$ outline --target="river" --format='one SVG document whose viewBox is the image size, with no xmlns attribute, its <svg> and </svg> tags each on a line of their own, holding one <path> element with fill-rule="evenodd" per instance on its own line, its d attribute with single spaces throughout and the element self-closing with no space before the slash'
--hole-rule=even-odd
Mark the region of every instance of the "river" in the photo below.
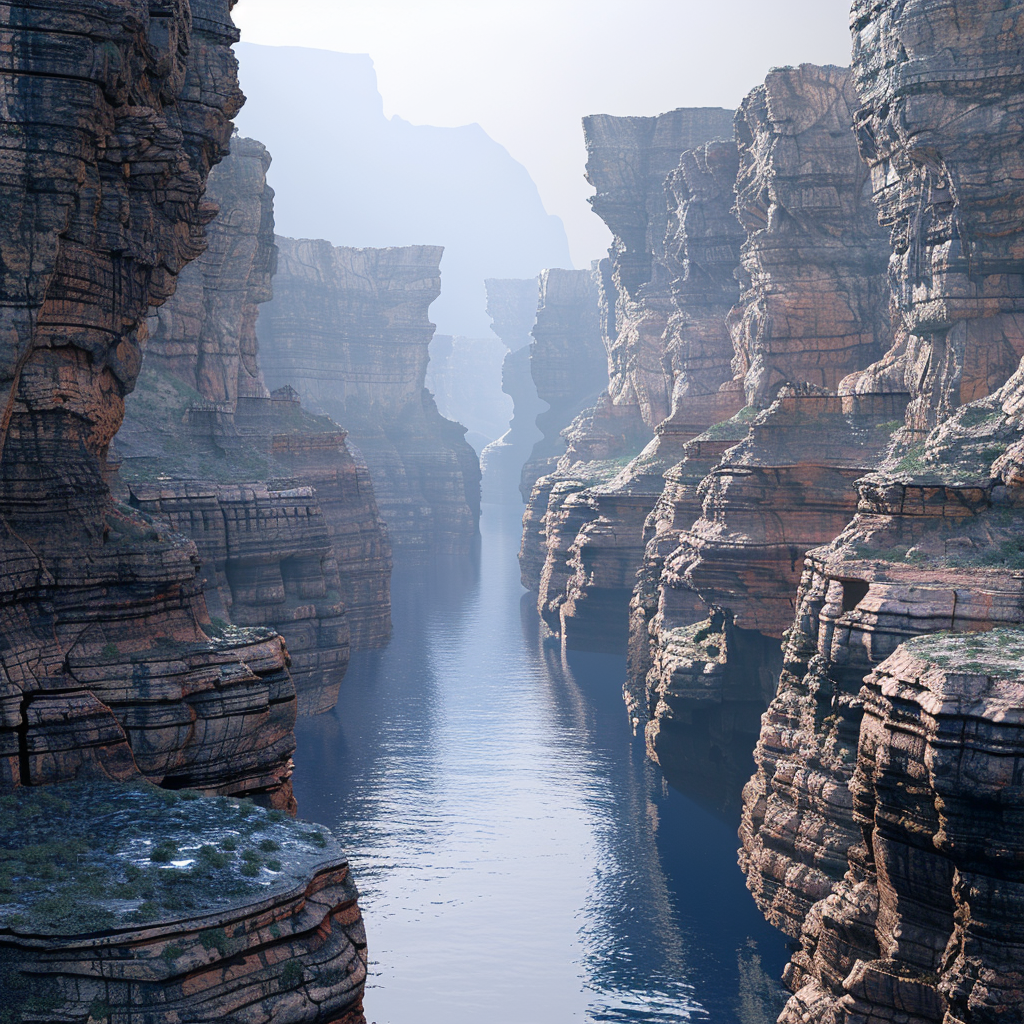
<svg viewBox="0 0 1024 1024">
<path fill-rule="evenodd" d="M 542 642 L 533 603 L 518 581 L 519 510 L 485 504 L 479 556 L 425 568 L 397 565 L 393 581 L 394 638 L 386 650 L 354 655 L 335 712 L 298 722 L 295 785 L 301 815 L 332 827 L 350 855 L 371 948 L 366 1017 L 376 1024 L 543 1024 L 708 1021 L 712 1024 L 770 1024 L 777 1013 L 777 979 L 788 956 L 784 940 L 758 914 L 736 863 L 735 823 L 719 819 L 665 784 L 630 727 L 621 697 L 625 657 L 563 652 Z"/>
</svg>

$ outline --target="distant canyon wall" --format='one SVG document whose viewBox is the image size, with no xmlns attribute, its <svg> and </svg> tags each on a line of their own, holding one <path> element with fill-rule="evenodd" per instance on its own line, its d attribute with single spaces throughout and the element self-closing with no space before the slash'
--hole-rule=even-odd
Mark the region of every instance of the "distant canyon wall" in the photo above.
<svg viewBox="0 0 1024 1024">
<path fill-rule="evenodd" d="M 480 472 L 478 456 L 465 439 L 466 428 L 441 416 L 425 384 L 433 326 L 427 311 L 440 292 L 441 247 L 424 246 L 384 249 L 337 248 L 324 241 L 277 238 L 279 251 L 274 300 L 266 305 L 258 323 L 262 365 L 269 387 L 293 386 L 307 408 L 344 425 L 350 441 L 367 463 L 378 503 L 395 548 L 414 555 L 468 552 L 476 536 L 480 510 Z"/>
<path fill-rule="evenodd" d="M 324 711 L 335 705 L 352 646 L 379 646 L 390 634 L 390 545 L 366 471 L 351 455 L 342 429 L 327 419 L 310 415 L 287 393 L 270 394 L 263 379 L 256 328 L 261 305 L 272 298 L 277 259 L 274 231 L 273 191 L 265 183 L 271 157 L 260 142 L 234 137 L 229 157 L 211 174 L 207 195 L 220 211 L 208 229 L 208 250 L 183 272 L 175 296 L 152 317 L 144 371 L 137 390 L 126 402 L 126 420 L 116 442 L 120 488 L 128 504 L 167 522 L 198 543 L 208 604 L 215 621 L 242 626 L 267 626 L 285 637 L 301 712 Z"/>
</svg>

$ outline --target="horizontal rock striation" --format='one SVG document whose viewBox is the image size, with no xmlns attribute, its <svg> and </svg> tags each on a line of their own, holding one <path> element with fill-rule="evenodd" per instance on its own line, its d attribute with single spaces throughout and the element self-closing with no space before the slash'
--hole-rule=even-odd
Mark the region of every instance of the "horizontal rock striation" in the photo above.
<svg viewBox="0 0 1024 1024">
<path fill-rule="evenodd" d="M 551 269 L 540 274 L 538 300 L 530 354 L 530 370 L 539 399 L 549 407 L 535 418 L 543 436 L 534 446 L 529 459 L 523 467 L 520 487 L 524 500 L 528 500 L 538 480 L 555 469 L 566 450 L 565 432 L 576 417 L 595 403 L 607 384 L 607 361 L 600 334 L 597 285 L 592 271 Z"/>
<path fill-rule="evenodd" d="M 692 513 L 692 491 L 679 493 L 680 509 L 661 504 L 666 523 L 650 527 L 658 538 L 643 578 L 649 581 L 662 563 L 661 597 L 655 603 L 650 582 L 637 595 L 636 609 L 656 614 L 633 624 L 634 642 L 651 648 L 632 655 L 637 666 L 648 665 L 647 700 L 638 702 L 656 714 L 648 729 L 649 749 L 664 764 L 678 756 L 657 718 L 671 707 L 656 695 L 676 689 L 673 633 L 692 624 L 694 596 L 722 615 L 729 654 L 718 673 L 724 681 L 723 700 L 743 714 L 745 731 L 758 704 L 763 711 L 775 683 L 749 668 L 754 664 L 779 666 L 778 643 L 793 620 L 795 595 L 806 550 L 835 537 L 857 507 L 854 481 L 880 461 L 904 415 L 905 394 L 839 396 L 840 384 L 847 375 L 865 367 L 891 344 L 886 279 L 888 244 L 867 196 L 867 169 L 860 161 L 852 129 L 857 100 L 852 73 L 841 68 L 806 66 L 775 71 L 745 100 L 736 119 L 739 157 L 735 207 L 747 231 L 739 273 L 742 295 L 728 317 L 735 350 L 733 368 L 748 405 L 731 423 L 746 436 L 727 449 L 698 488 L 699 514 L 676 534 L 678 547 L 666 554 L 676 524 Z M 634 678 L 630 688 L 639 695 L 642 682 Z M 681 701 L 676 698 L 674 717 L 679 721 Z"/>
<path fill-rule="evenodd" d="M 941 634 L 908 641 L 868 676 L 860 696 L 863 709 L 854 773 L 849 786 L 855 820 L 865 838 L 849 853 L 849 870 L 832 894 L 813 907 L 802 929 L 801 948 L 788 969 L 787 982 L 796 992 L 779 1020 L 786 1023 L 809 1020 L 916 1020 L 947 1024 L 1018 1019 L 1024 1000 L 1021 966 L 1024 944 L 1019 911 L 1022 801 L 1011 768 L 1024 750 L 1024 723 L 1022 719 L 1024 631 L 1000 629 L 982 634 Z"/>
<path fill-rule="evenodd" d="M 508 431 L 481 452 L 484 499 L 507 503 L 521 498 L 519 488 L 522 471 L 540 437 L 537 418 L 545 409 L 532 376 L 530 362 L 533 327 L 537 316 L 539 285 L 537 279 L 487 279 L 485 283 L 487 294 L 487 311 L 492 321 L 492 330 L 508 349 L 502 368 L 502 390 L 513 399 L 513 414 Z"/>
<path fill-rule="evenodd" d="M 1017 883 L 1005 829 L 1012 828 L 1015 788 L 1004 770 L 1013 760 L 1014 715 L 1007 714 L 1006 695 L 1019 685 L 1017 659 L 999 659 L 1013 647 L 1021 618 L 1019 437 L 1022 381 L 1016 308 L 1020 270 L 1019 93 L 1021 72 L 1018 16 L 1002 5 L 981 5 L 961 19 L 952 7 L 889 3 L 854 4 L 855 69 L 862 100 L 856 127 L 882 220 L 893 230 L 890 275 L 901 340 L 878 364 L 843 384 L 843 394 L 909 394 L 905 428 L 882 468 L 860 480 L 858 514 L 830 545 L 812 551 L 807 560 L 778 693 L 765 717 L 756 757 L 758 770 L 745 791 L 741 858 L 751 890 L 769 918 L 802 940 L 788 977 L 797 993 L 782 1020 L 927 1020 L 946 1024 L 1017 1019 L 1021 1013 L 1016 918 L 1006 898 Z"/>
<path fill-rule="evenodd" d="M 386 641 L 390 629 L 388 540 L 367 480 L 358 486 L 358 468 L 338 426 L 305 413 L 290 393 L 270 394 L 263 380 L 255 328 L 260 306 L 271 298 L 276 258 L 273 225 L 273 192 L 265 183 L 271 157 L 259 142 L 234 137 L 230 155 L 211 174 L 207 195 L 221 211 L 210 225 L 208 250 L 182 273 L 179 289 L 151 320 L 146 366 L 136 391 L 126 402 L 126 418 L 116 443 L 124 494 L 130 504 L 164 520 L 197 542 L 203 562 L 208 603 L 215 618 L 238 625 L 263 625 L 282 633 L 287 645 L 301 713 L 320 712 L 334 706 L 350 652 L 349 604 L 354 608 L 354 643 L 372 647 Z"/>
<path fill-rule="evenodd" d="M 465 440 L 465 428 L 442 417 L 424 385 L 433 326 L 427 319 L 428 307 L 439 293 L 441 248 L 428 246 L 384 249 L 335 248 L 327 242 L 278 238 L 279 260 L 274 299 L 265 306 L 258 325 L 262 365 L 270 386 L 294 386 L 305 406 L 342 424 L 368 466 L 378 504 L 395 547 L 414 555 L 468 552 L 477 533 L 480 501 L 480 473 L 477 455 Z"/>
<path fill-rule="evenodd" d="M 334 845 L 309 858 L 283 846 L 267 873 L 289 875 L 288 886 L 244 888 L 231 907 L 216 908 L 220 894 L 178 884 L 162 906 L 153 897 L 172 876 L 153 877 L 152 897 L 131 849 L 140 823 L 127 798 L 131 786 L 145 790 L 157 833 L 174 827 L 166 807 L 178 797 L 150 786 L 247 796 L 288 808 L 296 699 L 280 636 L 264 628 L 234 629 L 212 639 L 195 545 L 145 514 L 110 497 L 108 451 L 140 371 L 149 311 L 171 297 L 179 272 L 204 250 L 204 228 L 216 211 L 203 197 L 209 171 L 228 151 L 232 117 L 241 103 L 230 45 L 238 39 L 227 0 L 86 2 L 73 5 L 10 4 L 4 10 L 0 67 L 4 85 L 0 236 L 0 552 L 5 570 L 0 579 L 0 983 L 4 1013 L 25 1021 L 110 1019 L 109 999 L 123 1019 L 167 1019 L 168 1010 L 197 1024 L 257 1006 L 248 1019 L 314 1020 L 313 1000 L 265 1003 L 283 977 L 331 961 L 341 972 L 323 1000 L 338 1016 L 361 1022 L 363 938 L 343 859 Z M 112 853 L 115 824 L 128 844 Z M 84 813 L 91 795 L 107 806 Z M 57 794 L 70 782 L 74 800 Z"/>
<path fill-rule="evenodd" d="M 585 493 L 574 496 L 564 518 L 577 524 L 577 536 L 566 546 L 552 534 L 539 607 L 553 630 L 571 647 L 619 649 L 625 644 L 629 601 L 643 556 L 643 524 L 664 487 L 663 473 L 679 458 L 682 443 L 738 409 L 736 396 L 720 389 L 731 377 L 732 348 L 725 317 L 738 295 L 734 274 L 744 233 L 730 210 L 736 171 L 736 146 L 707 139 L 732 136 L 731 112 L 714 109 L 685 109 L 652 118 L 587 118 L 588 177 L 598 190 L 592 204 L 614 233 L 613 247 L 601 267 L 603 333 L 609 355 L 610 391 L 566 433 L 570 448 L 558 467 L 558 476 L 589 484 Z"/>
<path fill-rule="evenodd" d="M 10 874 L 0 874 L 5 899 L 0 914 L 0 974 L 5 1012 L 20 1021 L 85 1020 L 146 1021 L 340 1022 L 362 1024 L 361 996 L 366 974 L 366 942 L 355 889 L 338 842 L 321 828 L 229 800 L 202 800 L 138 786 L 126 787 L 108 784 L 66 785 L 7 797 L 5 810 L 18 824 L 0 829 L 0 854 Z M 49 856 L 44 878 L 37 858 L 41 848 Z"/>
</svg>

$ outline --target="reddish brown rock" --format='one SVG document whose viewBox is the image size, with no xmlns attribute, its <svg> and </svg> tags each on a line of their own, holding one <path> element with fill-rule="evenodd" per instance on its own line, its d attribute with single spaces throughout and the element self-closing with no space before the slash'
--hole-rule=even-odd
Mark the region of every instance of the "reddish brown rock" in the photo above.
<svg viewBox="0 0 1024 1024">
<path fill-rule="evenodd" d="M 744 232 L 730 211 L 736 168 L 736 147 L 729 142 L 711 143 L 681 154 L 677 148 L 723 128 L 725 111 L 677 111 L 657 119 L 589 119 L 591 179 L 598 189 L 594 210 L 605 213 L 616 236 L 609 264 L 603 268 L 603 307 L 612 378 L 609 394 L 565 433 L 570 447 L 558 467 L 558 477 L 597 483 L 571 499 L 563 517 L 553 508 L 550 516 L 578 524 L 575 540 L 550 545 L 544 577 L 563 586 L 542 586 L 541 612 L 569 646 L 618 650 L 626 643 L 629 601 L 643 557 L 643 524 L 664 487 L 663 473 L 678 459 L 683 443 L 738 408 L 736 393 L 720 389 L 731 377 L 732 346 L 724 318 L 738 295 L 734 276 Z M 638 149 L 633 163 L 647 167 L 639 179 L 613 155 L 615 139 Z M 634 220 L 646 224 L 642 242 L 649 256 L 642 267 Z M 655 397 L 654 352 L 656 356 L 662 398 Z M 654 434 L 654 439 L 637 458 L 629 460 Z"/>
<path fill-rule="evenodd" d="M 263 370 L 270 386 L 294 386 L 306 407 L 341 424 L 369 467 L 376 498 L 395 547 L 414 555 L 468 552 L 477 533 L 480 501 L 480 473 L 477 455 L 465 440 L 465 428 L 441 417 L 424 385 L 433 326 L 427 319 L 427 310 L 440 291 L 439 264 L 443 249 L 429 246 L 383 249 L 334 248 L 328 242 L 278 238 L 279 258 L 274 300 L 266 305 L 258 325 Z"/>
<path fill-rule="evenodd" d="M 109 496 L 106 458 L 140 369 L 148 312 L 172 295 L 178 272 L 201 253 L 213 208 L 202 200 L 209 169 L 227 152 L 231 117 L 241 103 L 230 45 L 237 40 L 228 0 L 194 0 L 190 3 L 86 2 L 73 5 L 8 4 L 0 33 L 0 72 L 5 80 L 0 259 L 0 402 L 0 550 L 5 570 L 0 579 L 0 827 L 4 858 L 0 962 L 4 1009 L 25 1020 L 107 1018 L 104 992 L 126 1018 L 147 1002 L 155 1019 L 167 1019 L 167 1008 L 191 1021 L 270 1017 L 227 993 L 274 994 L 286 971 L 279 958 L 356 968 L 320 1002 L 357 1018 L 362 985 L 358 910 L 336 847 L 316 859 L 280 853 L 297 877 L 273 896 L 247 890 L 225 913 L 191 904 L 154 908 L 141 890 L 129 901 L 114 888 L 132 882 L 122 857 L 123 877 L 101 879 L 84 855 L 108 856 L 113 816 L 133 836 L 139 823 L 122 800 L 126 783 L 149 779 L 171 788 L 248 795 L 289 807 L 295 697 L 280 636 L 264 629 L 238 629 L 211 640 L 194 544 Z M 46 858 L 8 870 L 43 826 L 49 829 Z M 313 999 L 301 1005 L 286 997 L 274 1015 L 279 1022 L 313 1019 Z M 88 795 L 102 795 L 109 806 L 76 832 L 71 826 Z M 138 917 L 113 930 L 96 892 Z M 173 824 L 163 793 L 153 797 L 154 828 L 165 833 Z M 264 927 L 285 921 L 289 937 L 242 934 L 261 914 Z M 38 785 L 78 779 L 75 801 L 56 796 Z M 189 948 L 178 972 L 168 949 L 177 935 Z M 16 1003 L 26 987 L 31 1006 L 25 1015 Z M 233 938 L 241 960 L 224 961 Z M 90 910 L 103 911 L 98 928 L 87 921 Z M 88 837 L 98 835 L 105 847 L 92 851 Z"/>
<path fill-rule="evenodd" d="M 153 1024 L 166 1021 L 313 1022 L 341 1020 L 365 1024 L 360 1002 L 366 975 L 366 941 L 355 889 L 338 843 L 320 827 L 224 799 L 202 800 L 143 787 L 96 782 L 21 791 L 6 798 L 5 813 L 17 823 L 0 829 L 5 866 L 16 869 L 0 877 L 5 896 L 0 912 L 0 983 L 4 1010 L 20 1021 L 99 1020 Z M 45 872 L 32 857 L 32 840 L 46 847 L 52 859 Z M 26 822 L 31 821 L 34 837 L 26 837 Z"/>
<path fill-rule="evenodd" d="M 302 713 L 333 708 L 349 658 L 350 624 L 356 646 L 377 646 L 389 637 L 390 547 L 366 477 L 362 482 L 342 431 L 332 422 L 306 414 L 288 392 L 271 396 L 263 381 L 255 329 L 260 305 L 270 300 L 276 259 L 272 192 L 265 183 L 271 157 L 260 143 L 235 136 L 231 155 L 212 172 L 208 194 L 220 211 L 208 228 L 208 250 L 182 273 L 178 290 L 151 320 L 145 370 L 126 406 L 126 417 L 116 443 L 125 499 L 198 542 L 209 605 L 214 618 L 238 625 L 265 625 L 283 634 Z"/>
<path fill-rule="evenodd" d="M 1020 573 L 1016 570 L 1020 519 L 1015 451 L 1019 411 L 1020 371 L 987 398 L 976 397 L 997 387 L 1016 362 L 1019 346 L 1016 308 L 1020 274 L 1020 192 L 1015 164 L 1022 128 L 1016 100 L 1021 76 L 1017 15 L 1001 5 L 980 4 L 960 21 L 951 7 L 928 8 L 896 2 L 854 6 L 855 66 L 863 103 L 856 126 L 882 218 L 894 231 L 890 277 L 903 338 L 884 360 L 843 384 L 843 393 L 909 393 L 907 426 L 883 470 L 862 480 L 858 514 L 832 545 L 811 552 L 798 597 L 796 620 L 788 638 L 779 691 L 766 716 L 756 755 L 758 769 L 745 794 L 742 860 L 751 890 L 769 918 L 797 936 L 807 918 L 809 950 L 822 927 L 809 908 L 840 890 L 845 872 L 863 863 L 863 830 L 850 794 L 864 709 L 861 681 L 905 640 L 938 631 L 968 632 L 1021 623 Z M 889 993 L 900 991 L 886 967 L 850 983 L 857 1001 L 878 1004 L 874 1019 L 894 1020 Z M 1019 1004 L 1006 1017 L 990 1016 L 983 996 L 975 1005 L 929 1006 L 949 1021 L 1013 1019 Z M 868 912 L 862 928 L 871 938 L 873 920 Z M 830 970 L 846 978 L 838 960 Z M 870 900 L 875 883 L 865 876 Z M 829 1013 L 829 994 L 819 1009 Z"/>
</svg>

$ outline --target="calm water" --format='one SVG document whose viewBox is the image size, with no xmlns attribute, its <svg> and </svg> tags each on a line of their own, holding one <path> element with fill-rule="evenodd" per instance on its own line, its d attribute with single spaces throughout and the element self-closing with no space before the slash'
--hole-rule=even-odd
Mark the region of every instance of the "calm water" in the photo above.
<svg viewBox="0 0 1024 1024">
<path fill-rule="evenodd" d="M 563 654 L 540 643 L 537 619 L 518 579 L 519 510 L 485 506 L 480 558 L 428 569 L 398 568 L 393 581 L 395 636 L 387 651 L 356 656 L 343 685 L 339 711 L 299 722 L 296 787 L 301 815 L 331 825 L 347 848 L 360 890 L 372 958 L 366 1016 L 377 1024 L 564 1024 L 572 1021 L 766 1023 L 774 1020 L 775 983 L 787 956 L 783 940 L 757 914 L 736 864 L 736 829 L 665 786 L 629 727 L 621 695 L 625 657 Z"/>
</svg>

